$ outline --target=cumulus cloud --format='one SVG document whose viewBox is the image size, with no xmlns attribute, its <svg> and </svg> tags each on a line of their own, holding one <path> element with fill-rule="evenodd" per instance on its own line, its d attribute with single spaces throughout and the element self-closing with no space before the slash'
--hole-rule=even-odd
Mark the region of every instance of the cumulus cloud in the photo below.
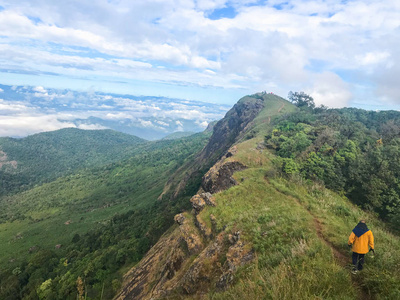
<svg viewBox="0 0 400 300">
<path fill-rule="evenodd" d="M 36 133 L 47 131 L 52 131 L 64 128 L 72 127 L 76 127 L 73 123 L 69 122 L 65 122 L 58 120 L 57 116 L 53 115 L 34 115 L 18 114 L 20 115 L 2 116 L 0 119 L 0 136 L 4 136 L 19 137 L 30 135 Z"/>
<path fill-rule="evenodd" d="M 87 130 L 99 130 L 108 129 L 108 128 L 99 124 L 79 124 L 77 127 L 77 128 Z"/>
<path fill-rule="evenodd" d="M 33 88 L 33 91 L 40 93 L 47 93 L 47 91 L 41 86 L 37 86 Z"/>
<path fill-rule="evenodd" d="M 321 74 L 317 75 L 314 80 L 314 85 L 310 90 L 306 90 L 314 99 L 316 105 L 320 105 L 323 104 L 329 107 L 333 108 L 337 108 L 344 107 L 348 106 L 350 100 L 352 96 L 349 85 L 342 80 L 339 76 L 333 73 L 328 72 Z"/>
<path fill-rule="evenodd" d="M 356 86 L 366 84 L 375 87 L 374 92 L 382 99 L 396 101 L 398 83 L 394 80 L 382 80 L 382 78 L 398 78 L 399 47 L 400 5 L 398 0 L 369 1 L 357 0 L 350 1 L 320 0 L 302 1 L 210 0 L 91 1 L 55 2 L 48 0 L 22 0 L 17 1 L 3 1 L 0 13 L 0 62 L 6 69 L 16 73 L 28 72 L 34 74 L 57 74 L 59 78 L 80 76 L 86 80 L 99 77 L 106 79 L 113 77 L 165 84 L 165 91 L 171 90 L 171 86 L 190 88 L 233 90 L 245 94 L 266 86 L 285 95 L 290 90 L 308 88 L 328 105 L 332 99 L 341 95 L 345 97 L 340 103 L 344 103 L 361 96 L 352 92 L 342 94 L 338 91 L 354 91 Z M 326 78 L 330 76 L 334 82 L 330 84 L 339 90 L 326 88 Z M 230 10 L 233 14 L 228 17 L 218 16 L 219 11 Z M 132 110 L 145 112 L 137 102 Z M 46 98 L 46 92 L 36 91 Z M 329 96 L 329 90 L 336 91 Z"/>
</svg>

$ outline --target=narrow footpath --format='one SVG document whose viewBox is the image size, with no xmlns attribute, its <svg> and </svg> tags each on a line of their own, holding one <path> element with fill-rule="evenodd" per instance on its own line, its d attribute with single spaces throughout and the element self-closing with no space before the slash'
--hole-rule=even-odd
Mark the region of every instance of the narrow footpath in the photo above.
<svg viewBox="0 0 400 300">
<path fill-rule="evenodd" d="M 284 194 L 287 197 L 291 199 L 296 203 L 304 208 L 310 215 L 313 219 L 315 229 L 318 237 L 323 242 L 331 249 L 336 262 L 339 265 L 350 273 L 351 268 L 351 264 L 350 255 L 342 252 L 333 245 L 330 241 L 326 239 L 322 232 L 322 225 L 318 218 L 309 210 L 301 204 L 301 202 L 296 198 L 290 195 Z M 361 277 L 356 275 L 351 274 L 351 278 L 353 286 L 358 293 L 358 300 L 372 300 L 375 298 L 370 295 L 368 290 L 363 283 Z M 282 192 L 275 188 L 279 193 L 283 194 Z M 269 185 L 268 179 L 266 179 Z"/>
</svg>

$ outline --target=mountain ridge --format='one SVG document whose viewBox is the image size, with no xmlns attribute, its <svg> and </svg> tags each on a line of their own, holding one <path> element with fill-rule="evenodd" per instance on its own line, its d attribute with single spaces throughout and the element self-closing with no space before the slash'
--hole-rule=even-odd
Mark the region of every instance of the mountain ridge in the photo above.
<svg viewBox="0 0 400 300">
<path fill-rule="evenodd" d="M 400 277 L 399 270 L 382 256 L 400 254 L 399 238 L 388 231 L 386 226 L 370 212 L 363 211 L 343 196 L 327 189 L 323 184 L 313 181 L 304 181 L 299 177 L 296 165 L 291 165 L 299 151 L 312 151 L 301 132 L 292 137 L 299 140 L 300 149 L 283 135 L 276 145 L 274 135 L 279 136 L 280 132 L 275 127 L 280 124 L 278 112 L 283 115 L 290 104 L 286 102 L 276 102 L 274 113 L 269 115 L 267 109 L 259 111 L 252 125 L 235 137 L 235 142 L 202 178 L 202 184 L 197 194 L 191 198 L 192 211 L 183 212 L 175 216 L 176 225 L 170 229 L 137 265 L 126 274 L 123 287 L 115 299 L 253 299 L 261 297 L 268 299 L 306 299 L 318 297 L 339 299 L 396 299 L 400 291 L 395 283 Z M 367 257 L 366 270 L 357 278 L 350 274 L 351 258 L 346 250 L 347 236 L 360 219 L 367 219 L 376 237 L 377 246 L 383 255 L 373 261 Z M 312 136 L 311 129 L 302 123 L 312 112 L 298 109 L 296 114 L 289 115 L 289 119 L 300 123 L 302 129 Z M 287 123 L 288 129 L 282 128 L 283 133 L 295 126 Z M 283 152 L 288 146 L 291 152 Z M 313 142 L 320 143 L 317 137 Z"/>
</svg>

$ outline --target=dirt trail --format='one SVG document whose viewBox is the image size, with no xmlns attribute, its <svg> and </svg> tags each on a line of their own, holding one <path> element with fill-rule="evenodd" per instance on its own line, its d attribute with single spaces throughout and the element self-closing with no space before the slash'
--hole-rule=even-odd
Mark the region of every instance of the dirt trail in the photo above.
<svg viewBox="0 0 400 300">
<path fill-rule="evenodd" d="M 317 235 L 321 241 L 325 243 L 329 247 L 331 248 L 335 259 L 338 264 L 342 267 L 346 269 L 350 270 L 349 266 L 351 266 L 350 255 L 346 254 L 342 252 L 333 245 L 330 241 L 326 239 L 322 232 L 322 225 L 318 218 L 309 210 L 305 208 L 308 213 L 310 214 L 313 219 L 314 225 Z M 365 287 L 360 276 L 355 275 L 351 275 L 352 284 L 358 293 L 358 300 L 370 300 L 375 299 L 369 293 Z M 301 206 L 304 207 L 298 199 L 289 195 L 283 194 L 287 197 L 291 199 Z M 279 193 L 283 193 L 277 189 L 276 189 Z M 266 180 L 269 184 L 267 177 Z"/>
<path fill-rule="evenodd" d="M 322 241 L 328 246 L 332 249 L 333 254 L 336 261 L 342 268 L 348 269 L 351 263 L 350 256 L 345 254 L 339 250 L 328 240 L 323 236 L 322 231 L 322 226 L 320 222 L 311 212 L 307 210 L 313 218 L 314 224 L 317 234 L 321 241 Z M 371 300 L 373 299 L 364 286 L 362 280 L 358 277 L 354 275 L 351 275 L 352 283 L 354 287 L 357 291 L 359 300 Z"/>
<path fill-rule="evenodd" d="M 284 108 L 285 104 L 284 102 L 281 107 L 278 109 L 278 113 L 280 113 L 280 111 Z"/>
</svg>

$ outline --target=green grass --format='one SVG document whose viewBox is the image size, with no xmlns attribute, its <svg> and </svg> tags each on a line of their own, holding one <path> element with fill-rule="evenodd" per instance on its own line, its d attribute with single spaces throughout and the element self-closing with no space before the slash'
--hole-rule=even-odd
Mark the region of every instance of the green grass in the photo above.
<svg viewBox="0 0 400 300">
<path fill-rule="evenodd" d="M 282 179 L 272 181 L 273 185 L 283 192 L 293 196 L 300 200 L 304 206 L 308 208 L 323 224 L 323 235 L 337 248 L 346 251 L 347 245 L 347 239 L 352 230 L 360 219 L 366 219 L 368 225 L 375 237 L 375 247 L 377 255 L 372 261 L 367 254 L 365 269 L 360 275 L 360 281 L 371 294 L 375 295 L 377 299 L 399 299 L 400 295 L 400 288 L 398 284 L 400 281 L 400 275 L 399 262 L 396 258 L 400 257 L 400 244 L 399 237 L 389 232 L 382 221 L 378 219 L 372 214 L 364 211 L 351 204 L 349 200 L 334 193 L 318 185 L 314 184 L 305 185 L 287 181 Z"/>
<path fill-rule="evenodd" d="M 261 141 L 259 136 L 237 145 L 238 153 L 229 159 L 238 160 L 250 167 L 246 170 L 235 173 L 234 177 L 240 184 L 215 195 L 218 206 L 205 208 L 201 213 L 200 217 L 208 223 L 210 213 L 216 217 L 218 229 L 230 232 L 238 230 L 242 231 L 241 238 L 255 249 L 256 257 L 252 263 L 242 267 L 238 272 L 233 286 L 223 293 L 211 289 L 206 298 L 213 299 L 359 299 L 362 290 L 377 299 L 399 299 L 400 291 L 398 284 L 400 280 L 399 266 L 400 248 L 399 238 L 385 229 L 384 223 L 371 214 L 363 211 L 351 203 L 348 199 L 312 182 L 298 179 L 287 180 L 274 175 L 272 160 L 275 156 L 265 150 L 257 150 L 256 146 Z M 353 281 L 350 274 L 351 254 L 347 249 L 347 240 L 351 231 L 361 218 L 366 219 L 375 236 L 377 255 L 373 261 L 367 256 L 364 270 Z M 347 264 L 334 258 L 334 251 L 339 251 L 348 257 Z M 318 235 L 315 219 L 320 220 L 322 237 Z"/>
<path fill-rule="evenodd" d="M 277 190 L 265 180 L 265 168 L 253 168 L 234 174 L 238 178 L 247 178 L 239 185 L 216 195 L 217 207 L 208 209 L 202 213 L 202 218 L 206 219 L 211 213 L 216 216 L 219 229 L 226 225 L 225 231 L 242 230 L 242 239 L 251 244 L 257 253 L 256 262 L 242 269 L 237 280 L 237 284 L 224 293 L 210 293 L 210 299 L 309 299 L 315 297 L 323 299 L 354 299 L 355 291 L 348 288 L 351 284 L 349 273 L 338 265 L 335 261 L 328 246 L 318 238 L 314 226 L 312 216 L 298 203 Z"/>
<path fill-rule="evenodd" d="M 263 95 L 264 101 L 264 107 L 254 120 L 253 123 L 254 123 L 251 129 L 245 136 L 247 138 L 259 137 L 259 138 L 263 139 L 264 135 L 267 134 L 270 127 L 269 125 L 277 118 L 283 114 L 295 112 L 298 108 L 285 99 L 278 96 L 270 94 Z"/>
</svg>

